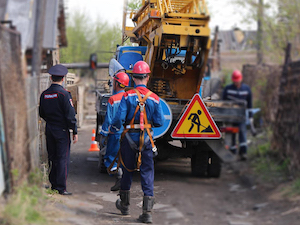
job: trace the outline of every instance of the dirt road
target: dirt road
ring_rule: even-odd
[[[217,179],[202,179],[191,176],[190,165],[190,159],[172,159],[162,162],[157,162],[155,166],[155,194],[156,202],[153,212],[154,224],[192,224],[215,225],[262,225],[266,224],[287,225],[300,225],[300,208],[299,201],[290,202],[281,200],[276,201],[270,199],[270,192],[259,186],[247,186],[227,165],[223,167],[221,178]],[[88,109],[89,113],[83,125],[79,130],[79,142],[71,147],[71,161],[68,182],[68,191],[73,192],[73,196],[58,196],[57,207],[63,214],[55,220],[59,223],[64,224],[134,224],[138,223],[136,219],[141,212],[142,200],[143,195],[141,191],[139,173],[135,174],[131,192],[130,216],[122,216],[115,206],[115,202],[118,197],[116,192],[110,192],[110,188],[114,183],[114,178],[106,174],[100,174],[97,170],[97,153],[88,151],[91,142],[92,130],[95,126],[95,113],[92,101]]]

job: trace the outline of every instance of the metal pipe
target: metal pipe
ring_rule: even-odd
[[[69,69],[89,69],[89,63],[63,63],[62,65],[68,68]],[[97,63],[97,68],[109,68],[109,63]]]

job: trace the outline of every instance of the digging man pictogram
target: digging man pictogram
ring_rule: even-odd
[[[198,109],[197,113],[191,113],[188,119],[189,120],[191,120],[191,128],[190,126],[189,132],[191,132],[195,124],[196,126],[197,124],[197,131],[199,134],[200,130],[200,126],[202,126],[200,120],[199,115],[201,115],[201,111],[199,110]]]
[[[188,119],[189,120],[191,120],[191,126],[188,132],[190,133],[192,130],[195,124],[196,126],[197,124],[197,132],[200,133],[200,126],[204,127],[205,128],[201,133],[213,132],[210,126],[206,127],[201,124],[199,116],[200,116],[202,112],[200,111],[202,110],[198,110],[197,113],[191,113]]]

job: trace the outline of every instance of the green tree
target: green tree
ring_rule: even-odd
[[[68,47],[60,49],[60,61],[63,63],[88,62],[91,53],[97,53],[98,57],[98,62],[108,62],[113,55],[116,49],[116,45],[121,43],[121,30],[117,24],[113,25],[108,24],[107,22],[103,22],[100,17],[96,22],[93,22],[91,18],[84,12],[76,11],[70,15],[67,24],[67,32]]]
[[[300,24],[300,0],[264,0],[263,9],[263,16],[261,19],[263,34],[262,46],[265,54],[267,56],[274,62],[281,63],[283,62],[284,52],[288,42],[292,43],[294,51],[292,56],[296,57],[299,53],[299,46]],[[245,9],[247,9],[248,13],[243,15],[245,22],[250,22],[257,21],[259,17],[258,10],[259,4],[259,0],[234,0],[234,2]]]
[[[116,50],[116,46],[121,43],[121,30],[117,24],[113,25],[110,25],[106,22],[102,23],[99,19],[95,24],[94,26],[95,28],[91,35],[91,36],[93,40],[93,47],[98,56],[98,61],[104,62],[108,62],[112,57],[114,53]]]
[[[77,11],[73,13],[75,14],[71,14],[67,22],[67,27],[66,32],[67,36],[68,46],[65,48],[60,49],[60,60],[62,63],[66,63],[81,62],[88,61],[91,48],[88,34],[91,32],[91,28],[89,24],[90,19],[86,15],[86,14],[82,12]]]
[[[141,0],[132,0],[128,2],[128,9],[130,10],[134,10],[138,9],[142,6],[142,2],[144,1]]]

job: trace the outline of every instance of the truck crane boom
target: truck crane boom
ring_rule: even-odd
[[[211,43],[210,38],[210,30],[208,26],[209,20],[209,15],[205,0],[143,0],[142,6],[139,10],[130,12],[130,16],[134,24],[134,27],[125,27],[123,36],[125,40],[129,38],[131,42],[137,43],[140,46],[147,46],[147,50],[144,59],[149,64],[152,71],[150,85],[151,88],[162,82],[171,88],[163,93],[158,93],[162,97],[181,98],[190,99],[193,95],[199,91],[206,64]],[[189,77],[189,79],[185,79],[184,85],[182,82],[182,77]]]

